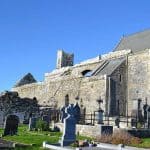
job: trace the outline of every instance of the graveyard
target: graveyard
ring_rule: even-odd
[[[48,143],[53,144],[57,143],[62,135],[62,133],[60,132],[41,131],[28,131],[28,126],[26,125],[21,125],[18,130],[18,134],[13,136],[6,136],[2,138],[9,141],[14,141],[18,143],[25,144],[27,144],[27,146],[21,146],[21,149],[24,150],[42,150],[42,145],[43,141],[47,141]],[[141,147],[145,147],[146,148],[150,147],[150,138],[143,138],[142,141],[144,141],[140,144],[135,146]],[[88,139],[88,140],[92,140],[93,139],[88,137],[82,136],[77,136],[77,139],[83,140]],[[0,133],[2,134],[3,133],[3,129],[0,129]],[[15,148],[16,150],[18,149],[16,148]]]
[[[19,123],[19,118],[15,115],[12,114],[7,116],[4,124],[4,128],[1,128],[0,132],[2,136],[2,139],[7,141],[9,143],[5,145],[11,146],[11,149],[20,150],[18,149],[27,150],[38,150],[46,148],[55,149],[62,149],[66,147],[68,148],[68,150],[74,149],[77,147],[88,147],[91,145],[95,147],[99,146],[99,150],[101,150],[101,143],[107,143],[115,145],[122,144],[132,147],[146,148],[150,148],[150,138],[147,138],[147,136],[139,138],[132,135],[136,134],[131,135],[125,131],[119,129],[118,125],[114,131],[114,127],[110,125],[104,125],[101,118],[97,121],[97,134],[90,136],[82,136],[82,134],[77,131],[79,124],[81,118],[79,117],[80,111],[78,103],[74,104],[68,104],[61,109],[61,114],[59,122],[57,122],[57,118],[52,118],[44,113],[48,112],[42,111],[42,115],[37,117],[32,114],[29,118],[29,123]],[[140,134],[144,135],[143,130],[139,130],[138,128],[130,131],[136,131],[136,133],[142,131]],[[86,125],[90,131],[91,130],[90,125]],[[64,126],[61,129],[60,124]],[[100,111],[102,106],[99,106]],[[98,112],[103,113],[103,110]],[[96,128],[96,125],[92,127]],[[147,132],[149,130],[144,130]],[[101,116],[101,114],[97,115]],[[85,125],[81,125],[82,127]]]
[[[79,99],[80,98],[76,97],[76,102],[71,104],[69,102],[69,97],[68,95],[64,97],[66,103],[60,109],[49,107],[40,106],[37,102],[36,98],[31,99],[27,98],[22,99],[17,92],[11,92],[7,91],[4,93],[2,93],[0,98],[1,102],[1,128],[0,132],[2,136],[1,143],[0,148],[5,146],[17,150],[21,149],[24,150],[38,150],[47,148],[52,149],[57,149],[65,147],[68,147],[68,149],[74,149],[80,147],[89,147],[91,144],[93,147],[102,146],[101,143],[106,143],[118,146],[118,144],[123,144],[127,146],[133,147],[146,148],[150,148],[150,138],[149,121],[149,113],[147,113],[149,110],[149,106],[146,104],[144,105],[143,110],[134,111],[136,118],[132,117],[131,121],[127,118],[121,123],[121,116],[116,117],[115,119],[111,117],[105,116],[102,105],[103,101],[102,99],[97,99],[97,111],[94,112],[94,114],[85,114],[85,108],[79,105]],[[124,124],[129,128],[121,128]],[[145,122],[141,112],[145,115]],[[138,100],[138,106],[141,100]]]
[[[100,55],[96,57],[74,65],[74,54],[67,53],[62,50],[58,50],[57,55],[57,61],[56,68],[51,72],[44,74],[44,81],[38,82],[31,73],[28,73],[17,82],[10,91],[5,91],[0,94],[0,123],[2,139],[5,144],[1,144],[0,146],[4,145],[13,147],[13,145],[16,145],[15,150],[19,146],[23,149],[42,149],[47,148],[56,150],[65,148],[72,149],[88,146],[97,147],[100,149],[106,144],[107,150],[112,146],[116,147],[117,145],[122,150],[127,147],[150,148],[150,100],[149,87],[150,49],[145,49],[145,45],[143,43],[149,44],[150,30],[137,33],[128,37],[131,45],[128,44],[124,38],[119,42],[115,50],[107,54]],[[135,41],[139,43],[136,48],[134,44]]]
[[[23,144],[27,145],[28,146],[24,146],[24,145],[20,148],[25,149],[29,149],[34,150],[34,149],[36,150],[41,149],[43,141],[47,141],[48,143],[55,144],[57,143],[59,139],[62,135],[62,133],[60,132],[44,131],[30,131],[28,130],[28,126],[26,125],[21,125],[18,130],[18,134],[13,136],[6,136],[2,138],[9,141],[12,141]],[[87,137],[82,136],[78,136],[77,139],[83,139],[81,140],[88,139],[92,139]],[[3,129],[0,129],[0,133],[2,134],[3,133]]]

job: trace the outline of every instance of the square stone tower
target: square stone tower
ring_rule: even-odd
[[[62,50],[58,50],[57,55],[57,64],[56,68],[59,69],[63,67],[72,66],[73,66],[74,60],[74,54],[70,54],[65,52]]]

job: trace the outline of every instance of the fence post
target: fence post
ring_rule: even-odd
[[[91,125],[92,123],[92,112],[91,114]]]
[[[127,115],[127,128],[128,126],[128,113]]]
[[[95,110],[94,112],[94,116],[93,121],[93,125],[95,125]]]

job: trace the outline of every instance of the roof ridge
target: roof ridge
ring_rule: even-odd
[[[113,48],[112,52],[113,52],[117,49],[124,38],[124,36],[122,36],[119,41],[119,44],[118,42],[114,48]]]
[[[124,50],[125,49],[130,49],[134,51],[132,52],[136,52],[143,48],[143,49],[148,48],[150,48],[150,42],[149,44],[150,38],[150,28],[145,28],[147,29],[144,29],[140,31],[129,34],[125,36],[126,35],[124,35],[116,46],[113,50],[113,52],[116,51]],[[144,42],[142,41],[145,40]],[[132,42],[129,42],[130,41]]]
[[[141,29],[143,30],[139,31],[125,35],[124,34],[123,38],[126,38],[130,36],[134,36],[134,35],[148,31],[150,31],[150,26],[149,28]]]

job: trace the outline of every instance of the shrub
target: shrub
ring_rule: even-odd
[[[122,130],[118,131],[117,131],[112,134],[114,135],[106,135],[108,134],[103,135],[100,137],[96,137],[96,141],[99,142],[105,143],[118,144],[131,145],[140,144],[142,142],[140,138],[135,137],[131,135],[127,132],[125,131],[120,131]]]
[[[49,128],[46,122],[40,119],[36,122],[36,129],[37,129],[41,131],[48,131],[49,129]]]
[[[133,145],[137,145],[143,142],[142,141],[140,138],[136,137],[132,137],[130,140],[130,143]]]
[[[137,127],[138,129],[142,128],[142,123],[140,122],[137,123]]]
[[[77,139],[75,142],[70,145],[72,147],[79,147],[79,141]]]
[[[114,132],[111,143],[114,144],[124,144],[129,145],[130,143],[131,136],[128,132],[122,131],[118,131]]]
[[[95,141],[96,140],[98,142],[107,143],[111,143],[112,139],[112,135],[106,134],[102,134],[104,135],[100,137],[96,137]]]

